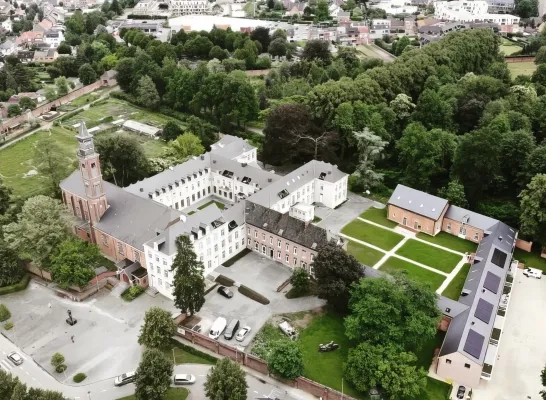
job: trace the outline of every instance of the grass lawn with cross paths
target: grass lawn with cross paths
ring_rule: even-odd
[[[438,289],[446,278],[445,276],[436,273],[409,262],[405,261],[393,256],[389,258],[381,265],[379,269],[387,273],[392,273],[398,271],[403,271],[411,279],[428,284],[433,290]]]
[[[421,232],[416,235],[416,237],[422,240],[442,246],[463,253],[473,253],[476,251],[478,244],[468,240],[462,239],[454,235],[450,234],[446,232],[439,232],[436,236],[431,236],[427,234]]]
[[[461,269],[441,294],[444,296],[457,301],[459,298],[463,288],[467,276],[470,270],[471,264],[465,263]]]
[[[341,232],[346,235],[371,244],[385,250],[389,250],[396,246],[404,237],[402,235],[395,232],[380,228],[359,220],[354,220],[342,228]]]
[[[373,267],[384,255],[384,253],[353,241],[349,240],[347,244],[347,252],[357,259],[361,263],[368,266]]]
[[[444,250],[416,240],[410,239],[401,247],[397,250],[396,254],[426,265],[447,273],[451,272],[455,267],[459,261],[461,261],[462,256]]]
[[[372,207],[370,208],[360,215],[361,218],[371,221],[384,226],[388,228],[393,228],[399,225],[395,222],[391,221],[387,219],[387,207],[380,209]]]

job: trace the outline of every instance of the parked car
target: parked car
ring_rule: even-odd
[[[457,395],[457,399],[463,399],[466,391],[466,388],[463,386],[459,386],[458,388]]]
[[[224,286],[220,286],[217,291],[219,293],[223,296],[229,299],[233,297],[234,294],[233,293],[230,289]]]
[[[209,334],[209,338],[214,339],[216,340],[224,331],[226,329],[227,321],[226,319],[222,317],[218,317],[214,322],[210,329]]]
[[[231,340],[237,331],[237,330],[239,326],[239,321],[238,319],[234,319],[232,320],[231,320],[224,333],[224,339],[229,340]]]
[[[20,365],[23,363],[23,359],[18,353],[14,352],[10,353],[9,353],[7,357],[10,361],[16,365]]]
[[[245,326],[239,330],[236,336],[236,340],[240,342],[244,341],[248,334],[250,333],[251,329],[249,326]]]
[[[135,371],[131,371],[126,373],[125,373],[115,378],[114,385],[119,387],[133,382],[136,380],[136,373]]]
[[[298,333],[287,321],[283,321],[283,322],[279,324],[279,327],[284,334],[288,336],[291,340],[294,340],[298,338]]]
[[[173,383],[176,385],[189,385],[195,383],[196,379],[194,375],[186,374],[177,374],[174,376]]]
[[[525,268],[523,272],[523,275],[527,277],[532,277],[537,279],[541,279],[542,275],[542,271],[538,269],[532,268]]]

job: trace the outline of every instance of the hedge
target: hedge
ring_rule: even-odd
[[[20,282],[10,286],[2,287],[0,289],[0,295],[3,295],[17,292],[25,289],[28,285],[30,278],[29,274],[25,274],[21,280]]]
[[[262,304],[265,305],[269,304],[270,302],[267,298],[258,293],[244,285],[239,286],[239,293],[243,294],[245,296]]]
[[[170,339],[173,346],[174,347],[182,349],[186,352],[193,355],[198,356],[211,362],[215,364],[218,360],[219,359],[209,354],[203,352],[191,346],[189,346],[178,341],[174,339]]]
[[[131,286],[122,293],[121,296],[124,300],[128,301],[132,301],[133,300],[142,294],[145,290],[143,287],[139,286]]]
[[[64,115],[58,120],[63,121],[70,119],[74,116],[75,116],[83,111],[83,109],[80,109],[80,110],[72,112],[70,112]]]
[[[9,330],[13,328],[14,324],[11,322],[9,322],[5,324],[4,327],[5,330]]]
[[[237,261],[242,258],[246,255],[252,251],[252,250],[246,248],[243,250],[238,254],[226,261],[227,262],[222,263],[222,266],[226,267],[230,267],[232,265]]]
[[[73,380],[74,382],[79,383],[86,379],[86,374],[82,373],[76,373],[78,374],[74,375]]]
[[[222,285],[227,286],[229,287],[234,285],[235,281],[225,276],[220,274],[215,280],[217,282],[221,284]]]
[[[11,313],[8,308],[4,304],[0,304],[0,322],[2,322],[7,321],[10,317],[11,319]]]

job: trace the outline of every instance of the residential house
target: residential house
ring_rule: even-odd
[[[137,29],[144,33],[157,37],[161,36],[162,30],[162,22],[155,20],[127,20],[118,26],[118,33],[121,28],[132,29]]]
[[[13,8],[12,5],[8,2],[0,1],[0,15],[5,15],[9,16],[10,15],[10,11],[14,9]]]
[[[385,11],[388,15],[403,14],[412,14],[418,11],[418,7],[411,4],[411,1],[407,0],[380,0],[380,1],[370,6],[373,8],[381,9]]]
[[[35,51],[33,59],[34,62],[47,63],[52,63],[58,57],[58,53],[55,48],[50,48],[50,49],[42,51]]]
[[[31,47],[35,44],[42,43],[44,42],[44,33],[42,32],[28,31],[27,32],[23,32],[16,40],[16,44],[20,47]]]
[[[10,55],[14,53],[16,50],[16,45],[14,41],[9,39],[7,39],[4,43],[0,44],[0,53],[4,56]]]
[[[45,100],[45,97],[35,92],[20,92],[20,93],[16,95],[12,95],[8,100],[9,105],[10,104],[18,104],[21,98],[23,97],[27,97],[39,103]]]
[[[389,35],[390,37],[390,20],[386,19],[372,19],[370,27],[369,36],[371,40],[380,39],[384,37],[382,36]]]
[[[405,35],[410,36],[416,35],[417,31],[416,20],[415,16],[409,16],[404,18],[404,29]]]
[[[22,63],[26,63],[34,61],[33,60],[35,51],[17,51],[17,53],[16,55],[20,62],[21,61]]]
[[[12,20],[9,18],[6,19],[6,20],[1,23],[1,27],[8,32],[11,32],[12,30]]]
[[[48,31],[53,27],[53,23],[50,21],[44,18],[43,20],[39,22],[34,24],[33,29],[34,32],[40,32],[44,33]]]
[[[337,15],[337,20],[339,24],[348,23],[350,24],[351,22],[351,12],[349,11],[340,11]]]
[[[406,25],[404,20],[396,18],[390,17],[389,16],[390,28],[390,32],[391,36],[401,36],[405,35],[406,29]]]
[[[504,13],[508,14],[514,11],[515,5],[515,4],[514,0],[487,0],[488,6],[488,12],[491,13],[495,14],[500,13]],[[542,15],[544,14],[540,14],[538,15]]]
[[[61,29],[57,29],[53,28],[45,32],[44,41],[51,47],[57,48],[64,40],[65,39],[63,31]]]
[[[332,2],[329,6],[329,15],[334,18],[336,18],[339,13],[343,11],[340,6],[336,2]]]
[[[335,29],[324,27],[326,28],[314,27],[309,27],[307,32],[308,34],[307,40],[318,40],[331,41],[336,40],[336,31]]]
[[[343,45],[350,46],[354,46],[366,44],[370,44],[369,33],[369,28],[366,26],[349,26],[345,27],[338,27],[338,42]]]
[[[287,10],[284,15],[289,16],[296,16],[294,15],[302,16],[307,3],[303,2],[293,2],[290,0],[284,0],[283,3],[284,8]]]
[[[465,23],[485,22],[497,24],[500,28],[501,32],[508,33],[518,30],[518,25],[520,21],[520,17],[508,14],[492,14],[488,12],[489,4],[485,1],[481,0],[469,1],[458,0],[456,1],[438,1],[434,3],[435,7],[435,17],[447,21],[459,21]]]

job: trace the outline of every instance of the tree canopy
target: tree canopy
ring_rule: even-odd
[[[173,361],[165,356],[161,350],[152,348],[145,350],[140,363],[136,371],[135,396],[138,400],[162,400],[166,392],[169,388],[172,382],[173,370]]]
[[[94,269],[101,257],[98,247],[94,245],[77,238],[73,238],[61,242],[51,257],[51,264],[50,269],[53,275],[53,279],[58,283],[60,287],[67,289],[73,286],[84,288],[88,285],[89,281],[96,276]]]
[[[212,400],[247,400],[247,388],[246,377],[244,372],[239,365],[227,357],[219,360],[216,365],[212,366],[207,375],[205,385],[204,384],[206,397]]]
[[[143,345],[149,348],[166,349],[170,349],[170,341],[176,332],[176,326],[173,320],[171,313],[158,307],[153,307],[146,311],[144,319],[144,324],[141,326],[140,333],[138,340],[139,344]]]

